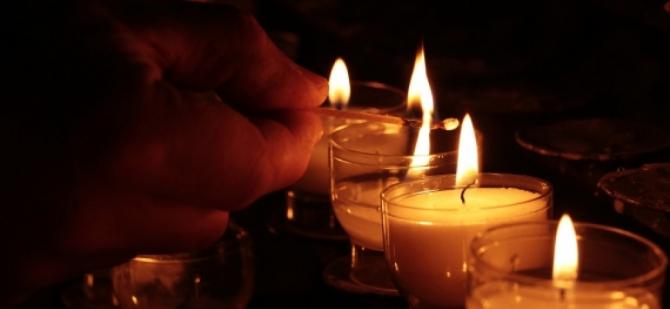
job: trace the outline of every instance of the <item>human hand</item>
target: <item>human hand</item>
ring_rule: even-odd
[[[319,119],[307,110],[320,104],[325,98],[327,84],[325,80],[295,65],[277,50],[254,19],[229,7],[188,3],[119,2],[112,5],[86,1],[55,11],[43,7],[44,19],[55,24],[54,30],[28,24],[9,46],[19,46],[4,58],[19,59],[8,68],[16,77],[5,89],[3,101],[19,102],[6,116],[4,137],[9,146],[2,163],[12,182],[7,198],[6,212],[2,217],[3,241],[15,254],[5,258],[3,266],[13,287],[4,291],[33,289],[93,268],[115,264],[136,254],[192,250],[214,242],[224,231],[228,218],[227,211],[244,207],[263,194],[286,186],[298,179],[306,167],[311,147],[321,134]],[[36,81],[43,90],[34,91]]]

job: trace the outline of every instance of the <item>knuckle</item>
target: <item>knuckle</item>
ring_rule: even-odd
[[[233,14],[231,28],[236,30],[239,35],[239,40],[251,48],[258,48],[263,46],[269,42],[265,32],[255,18],[251,13],[237,10]]]

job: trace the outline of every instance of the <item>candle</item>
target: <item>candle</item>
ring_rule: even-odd
[[[402,183],[388,188],[383,192],[383,205],[385,249],[386,260],[394,278],[403,293],[415,307],[430,306],[462,306],[466,295],[466,262],[468,243],[478,233],[498,222],[545,220],[551,207],[551,188],[548,183],[535,178],[517,175],[495,174],[478,174],[479,187],[468,189],[465,194],[466,203],[462,203],[460,197],[464,187],[455,185],[456,180],[455,175],[429,176],[424,179]]]
[[[154,255],[140,255],[121,265],[114,267],[111,272],[113,291],[113,303],[107,304],[96,303],[94,307],[119,308],[243,308],[247,306],[251,298],[253,290],[253,256],[249,234],[231,221],[226,231],[220,240],[208,248],[196,252]]]
[[[569,217],[564,216],[560,223],[548,222],[510,224],[493,228],[479,235],[470,245],[470,290],[466,308],[552,308],[589,309],[662,308],[660,295],[667,263],[667,257],[660,248],[642,237],[619,229],[593,224],[577,224],[573,226]]]
[[[587,190],[593,190],[600,177],[611,171],[643,162],[656,161],[663,158],[664,154],[670,147],[670,135],[666,134],[666,126],[628,119],[606,118],[587,118],[585,119],[572,119],[557,121],[524,127],[516,133],[516,143],[527,152],[525,156],[530,164],[534,164],[538,167],[569,181],[569,183]]]
[[[287,202],[285,212],[286,223],[284,227],[289,231],[306,237],[321,239],[338,239],[345,240],[347,235],[339,228],[332,212],[329,196],[330,192],[328,152],[328,137],[334,129],[345,124],[361,122],[360,119],[352,118],[350,114],[359,115],[371,115],[396,119],[387,115],[396,111],[403,110],[405,92],[380,83],[354,81],[350,83],[345,63],[339,58],[333,66],[330,76],[329,100],[320,109],[319,115],[321,119],[324,131],[323,137],[315,144],[305,174],[287,192]]]
[[[551,207],[552,187],[543,180],[521,175],[478,173],[477,146],[471,118],[467,114],[462,123],[456,174],[432,176],[417,180],[404,182],[387,188],[382,194],[385,256],[395,282],[413,307],[448,306],[463,306],[466,293],[467,251],[469,240],[492,224],[503,222],[545,220]]]
[[[364,273],[375,265],[377,274],[387,273],[386,266],[382,252],[383,248],[380,206],[380,194],[383,189],[405,177],[415,156],[411,154],[416,132],[414,128],[389,124],[375,123],[362,123],[345,126],[331,134],[331,149],[332,205],[337,219],[351,239],[352,251],[356,256],[352,256],[352,269],[350,274],[355,281],[362,285],[367,285],[366,292],[378,278],[368,278]],[[449,149],[453,148],[455,137],[453,132],[440,129],[433,129],[429,133],[436,142],[433,153],[422,156],[425,160],[422,170],[428,173],[453,173],[455,169],[455,152]],[[389,280],[386,284],[386,289],[395,289]],[[365,268],[357,267],[362,264],[367,264]],[[367,262],[374,259],[377,262]]]
[[[404,107],[404,92],[380,83],[372,82],[350,82],[346,65],[342,59],[338,58],[332,68],[329,80],[329,93],[328,102],[321,109],[347,109],[365,113],[382,115],[399,111]],[[302,178],[294,184],[293,188],[306,193],[310,193],[323,196],[327,198],[330,192],[329,180],[328,145],[328,137],[336,128],[348,123],[361,122],[359,119],[347,117],[346,112],[341,116],[335,113],[322,113],[321,118],[324,131],[323,137],[316,144],[312,152],[308,166]]]
[[[670,220],[666,219],[670,210],[670,167],[670,163],[656,163],[652,164],[646,164],[638,168],[614,171],[607,174],[598,181],[598,189],[613,199],[612,208],[620,214],[647,227],[665,238],[670,238]]]
[[[564,309],[658,309],[662,308],[654,295],[649,293],[637,294],[639,293],[628,294],[617,291],[606,292],[590,291],[577,291],[563,294],[559,291],[548,291],[536,288],[519,287],[513,288],[507,283],[492,283],[477,290],[467,305],[468,309],[503,308],[541,308]],[[517,290],[512,292],[512,288]]]

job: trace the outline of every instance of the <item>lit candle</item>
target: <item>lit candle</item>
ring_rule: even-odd
[[[466,307],[471,309],[500,308],[616,309],[637,308],[657,309],[662,307],[659,298],[668,258],[657,246],[639,236],[617,229],[596,225],[581,225],[577,233],[569,216],[563,215],[556,229],[556,223],[527,223],[497,227],[486,232],[473,241],[471,249],[472,256],[471,269],[471,290]],[[544,268],[551,268],[551,277],[547,278]],[[554,242],[552,257],[550,242]],[[533,248],[532,252],[523,248]]]
[[[310,158],[306,172],[300,180],[294,184],[294,188],[307,192],[318,194],[326,196],[329,194],[328,144],[328,136],[336,126],[341,125],[345,123],[345,119],[336,119],[333,117],[321,117],[324,132],[323,136],[315,145]],[[328,98],[329,104],[326,108],[345,109],[348,105],[351,93],[350,79],[346,65],[342,58],[338,58],[333,65],[329,78],[329,93]]]
[[[380,193],[386,187],[397,182],[406,177],[411,166],[414,173],[453,173],[455,169],[455,132],[441,129],[432,129],[431,121],[423,121],[419,138],[416,129],[412,127],[382,123],[364,123],[349,125],[334,132],[330,140],[331,158],[332,200],[333,208],[339,222],[350,237],[352,245],[351,266],[350,278],[356,283],[367,288],[362,291],[383,294],[397,293],[387,269],[383,254],[383,249],[380,204]],[[423,50],[418,53],[407,102],[423,106],[423,120],[432,119],[432,98],[426,74]],[[431,138],[437,142],[431,151],[428,142]]]
[[[318,111],[323,126],[324,134],[314,147],[306,170],[302,178],[295,183],[287,192],[285,215],[286,221],[285,228],[289,231],[300,235],[318,239],[338,239],[345,240],[346,236],[337,224],[330,205],[329,165],[328,158],[328,139],[333,130],[345,124],[363,122],[359,119],[350,117],[364,115],[371,117],[396,119],[388,114],[404,110],[405,92],[377,82],[350,81],[347,69],[343,60],[339,58],[335,62],[331,71],[329,82],[330,87],[328,101]]]
[[[384,188],[400,181],[405,177],[412,162],[417,156],[411,154],[416,133],[412,128],[388,124],[370,123],[364,123],[346,126],[331,135],[331,169],[333,185],[332,198],[333,209],[340,223],[351,239],[352,247],[352,266],[351,277],[358,283],[379,286],[381,276],[389,276],[383,255],[382,232],[380,206],[380,194]],[[432,154],[422,156],[427,164],[421,167],[425,173],[451,173],[455,172],[456,153],[452,151],[440,151],[449,145],[453,147],[455,140],[453,132],[435,128],[430,134],[440,141]],[[395,290],[389,278],[385,288]]]
[[[387,188],[382,194],[382,207],[384,230],[384,248],[387,263],[400,290],[414,307],[445,306],[463,306],[466,294],[466,261],[468,242],[478,233],[495,223],[515,221],[545,220],[551,207],[551,187],[547,182],[528,176],[504,174],[479,174],[478,169],[477,144],[471,119],[467,114],[462,122],[459,146],[457,173],[453,175],[430,176],[417,180],[404,182]]]
[[[333,65],[329,78],[329,92],[327,105],[320,108],[331,109],[349,109],[376,114],[384,114],[402,109],[404,103],[403,92],[380,83],[372,82],[350,82],[347,66],[342,58],[338,58]],[[329,182],[328,147],[328,136],[334,129],[347,123],[360,122],[358,119],[344,118],[328,115],[321,115],[322,124],[324,132],[323,136],[316,144],[311,155],[306,171],[301,179],[293,185],[294,189],[306,193],[323,196],[327,199],[330,191]]]

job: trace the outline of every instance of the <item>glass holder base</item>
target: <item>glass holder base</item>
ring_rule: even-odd
[[[395,297],[399,296],[399,292],[395,287],[389,286],[375,286],[364,284],[357,280],[353,280],[351,274],[352,269],[350,257],[340,257],[328,264],[322,274],[325,283],[331,287],[343,291],[355,294],[370,294]]]
[[[327,240],[343,241],[347,241],[349,238],[338,223],[330,203],[328,197],[312,195],[297,191],[289,190],[286,196],[286,203],[281,224],[284,230],[289,233],[307,238]]]

